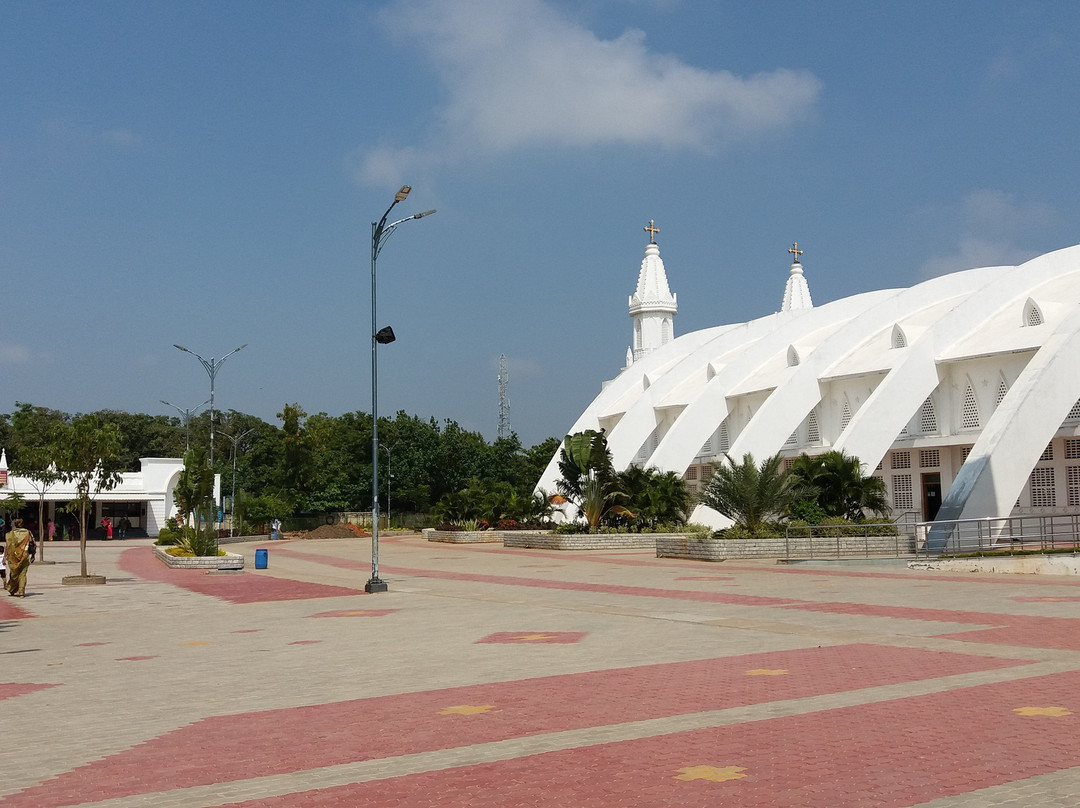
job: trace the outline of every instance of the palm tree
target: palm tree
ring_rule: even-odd
[[[781,519],[798,496],[799,482],[797,478],[781,469],[782,456],[778,453],[756,465],[752,455],[747,453],[738,465],[726,454],[724,463],[719,464],[702,493],[701,502],[729,518],[753,534],[759,533],[766,524]]]
[[[884,482],[879,478],[865,475],[858,458],[833,450],[816,457],[801,456],[794,461],[791,471],[803,484],[810,495],[804,498],[815,499],[827,515],[846,518],[851,521],[859,522],[865,520],[867,511],[886,518],[890,513]]]
[[[673,523],[684,524],[688,518],[692,498],[681,475],[674,471],[662,472],[655,467],[644,469],[632,466],[616,475],[617,486],[625,494],[628,508],[636,514],[635,523],[637,529],[654,528],[663,523]]]

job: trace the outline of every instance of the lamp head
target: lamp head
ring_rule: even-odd
[[[374,337],[375,341],[379,344],[385,345],[394,342],[396,338],[395,334],[390,326],[386,326],[375,333]]]
[[[403,185],[399,191],[395,195],[395,203],[403,202],[407,197],[411,190],[411,186],[407,185]]]

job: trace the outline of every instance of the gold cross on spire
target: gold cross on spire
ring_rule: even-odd
[[[656,244],[655,235],[660,232],[660,228],[656,228],[654,220],[650,220],[649,225],[643,228],[645,231],[650,233],[650,244]]]
[[[799,257],[804,251],[798,248],[798,243],[794,241],[793,247],[788,249],[788,252],[794,255],[794,263],[799,263]]]

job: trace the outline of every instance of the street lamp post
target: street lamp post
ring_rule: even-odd
[[[387,481],[386,485],[387,489],[387,526],[389,531],[391,519],[391,484],[392,480],[391,459],[391,447],[382,443],[381,447],[387,454]]]
[[[411,186],[405,185],[395,194],[394,200],[378,222],[372,222],[371,269],[371,323],[372,379],[371,383],[372,405],[372,568],[371,577],[364,587],[367,593],[387,592],[389,586],[380,579],[378,565],[378,531],[379,527],[378,480],[378,389],[377,385],[378,377],[377,348],[379,344],[388,344],[397,339],[389,326],[380,330],[377,325],[377,258],[384,244],[400,224],[434,214],[436,210],[429,210],[406,217],[387,225],[386,221],[392,209],[399,203],[405,200],[411,190]]]
[[[195,356],[207,372],[210,380],[210,396],[209,400],[210,426],[210,436],[209,459],[211,469],[213,469],[214,455],[214,399],[215,381],[218,370],[230,356],[245,348],[247,344],[242,345],[234,349],[220,359],[210,358],[209,360],[179,344],[174,344],[175,348]]]
[[[232,509],[230,515],[230,538],[234,536],[235,515],[236,505],[235,497],[236,495],[236,479],[237,457],[238,445],[240,440],[247,435],[255,431],[254,427],[236,435],[225,433],[226,437],[232,441],[233,447],[232,470]]]
[[[160,402],[175,409],[180,413],[182,423],[185,429],[185,453],[190,449],[190,422],[197,411],[210,402],[209,399],[190,409],[182,409],[176,405],[161,399]]]

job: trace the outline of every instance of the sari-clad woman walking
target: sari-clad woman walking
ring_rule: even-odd
[[[23,527],[23,520],[15,519],[13,523],[13,529],[6,535],[6,543],[5,556],[8,569],[7,589],[10,595],[18,597],[25,597],[26,576],[30,561],[29,547],[33,538],[31,532]]]

